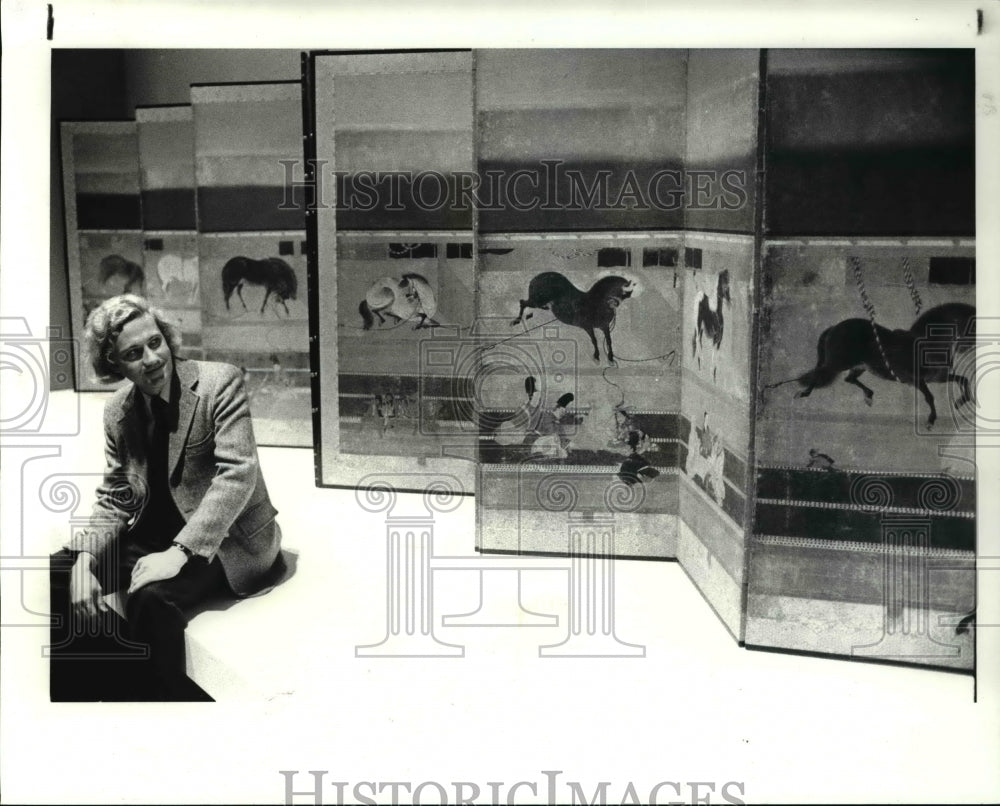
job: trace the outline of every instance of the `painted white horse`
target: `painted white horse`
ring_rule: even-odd
[[[186,292],[187,300],[196,301],[198,297],[199,285],[198,257],[182,258],[175,254],[165,254],[158,260],[156,272],[164,295],[169,296],[172,286]]]
[[[434,327],[439,324],[433,318],[437,310],[436,296],[428,281],[423,276],[413,273],[408,273],[399,278],[385,276],[375,281],[368,290],[365,299],[359,304],[359,311],[363,319],[365,331],[371,329],[374,323],[374,317],[378,317],[380,325],[385,323],[385,316],[393,317],[398,324],[416,318],[419,320],[414,328]]]

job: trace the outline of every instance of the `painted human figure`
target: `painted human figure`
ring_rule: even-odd
[[[660,471],[653,467],[644,453],[648,445],[648,437],[640,432],[633,430],[628,435],[628,443],[630,450],[630,454],[623,462],[619,469],[618,476],[622,481],[629,485],[650,481],[654,479],[660,475]]]
[[[555,406],[550,410],[543,410],[540,414],[534,431],[538,436],[531,444],[531,452],[533,456],[540,456],[555,459],[564,459],[568,457],[569,446],[577,424],[575,418],[568,415],[568,406],[574,399],[574,394],[566,393],[557,400]]]
[[[537,388],[534,376],[527,376],[524,383],[526,400],[517,410],[513,416],[499,424],[493,436],[497,443],[504,446],[529,444],[536,435],[536,426],[540,410],[540,405],[535,399]]]

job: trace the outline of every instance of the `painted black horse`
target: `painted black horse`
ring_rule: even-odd
[[[817,363],[815,368],[794,379],[804,387],[797,397],[807,397],[814,389],[829,386],[841,372],[847,371],[844,381],[862,389],[866,405],[872,405],[874,392],[858,379],[868,369],[877,377],[909,384],[920,390],[930,409],[927,427],[932,427],[937,417],[934,399],[926,382],[958,383],[962,393],[954,407],[959,408],[971,399],[969,378],[953,371],[954,356],[974,347],[975,307],[964,303],[948,303],[928,310],[916,320],[909,330],[891,330],[863,318],[846,319],[827,329],[820,335],[817,346]]]
[[[273,257],[257,260],[238,255],[226,262],[222,270],[222,283],[226,308],[230,310],[230,298],[235,290],[245,310],[248,310],[242,294],[242,288],[244,284],[260,286],[266,289],[260,312],[263,316],[269,297],[273,295],[289,315],[286,299],[296,299],[297,289],[297,279],[293,269],[282,259]]]
[[[537,275],[530,281],[527,299],[521,299],[519,314],[510,324],[516,325],[531,317],[532,313],[525,314],[525,308],[548,309],[560,322],[586,330],[594,347],[593,359],[599,362],[600,356],[595,330],[603,331],[609,364],[615,364],[610,329],[619,305],[632,295],[632,282],[620,276],[609,276],[601,278],[586,292],[580,291],[563,275],[557,272],[545,272]]]
[[[113,277],[120,277],[124,282],[123,293],[145,293],[145,275],[142,267],[138,264],[125,258],[118,254],[106,255],[100,262],[99,278],[102,285],[106,283]]]

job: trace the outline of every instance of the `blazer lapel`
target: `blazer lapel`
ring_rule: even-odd
[[[137,517],[138,513],[145,504],[145,497],[148,492],[148,440],[146,430],[146,418],[140,408],[144,405],[138,388],[133,385],[128,395],[123,399],[119,413],[119,432],[117,436],[122,440],[124,451],[124,466],[128,474],[134,474],[142,479],[141,486],[137,489],[128,476],[129,483],[133,488],[138,500],[142,502],[133,517]]]
[[[197,385],[198,379],[197,365],[189,361],[175,360],[175,366],[180,388],[180,393],[178,403],[178,427],[170,436],[168,450],[168,474],[172,475],[175,469],[188,438],[199,396],[193,389]]]

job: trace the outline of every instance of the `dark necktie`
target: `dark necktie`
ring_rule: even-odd
[[[158,397],[150,399],[152,418],[152,426],[148,448],[147,480],[149,487],[149,496],[142,521],[144,527],[141,531],[140,540],[159,549],[168,544],[184,524],[171,497],[168,479],[168,448],[172,422],[170,405]]]
[[[169,404],[159,397],[153,397],[151,401],[151,407],[153,424],[150,440],[150,466],[151,476],[155,473],[158,481],[165,481],[168,446],[171,427]]]

